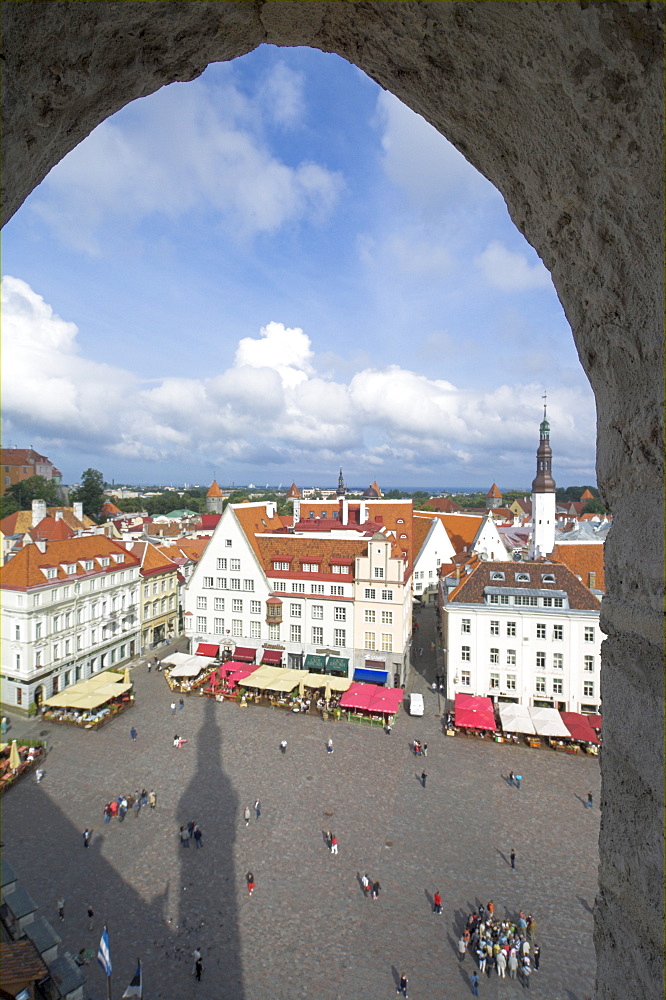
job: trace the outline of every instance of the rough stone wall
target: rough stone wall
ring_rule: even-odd
[[[598,482],[615,519],[606,550],[608,595],[604,602],[603,700],[604,728],[600,885],[595,916],[599,999],[663,996],[663,651],[663,507],[662,364],[663,6],[660,2],[597,2],[546,0],[495,2],[304,2],[297,0],[124,3],[28,2],[2,4],[3,76],[3,221],[7,220],[48,170],[109,114],[168,83],[196,78],[209,62],[231,59],[263,43],[313,46],[346,57],[422,115],[460,149],[502,192],[514,221],[550,269],[598,404]]]

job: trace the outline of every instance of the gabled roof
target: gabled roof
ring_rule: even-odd
[[[52,517],[46,517],[41,520],[36,527],[32,528],[28,533],[33,541],[40,540],[61,540],[73,537],[75,533],[74,529],[69,526],[63,518],[57,520]]]
[[[581,495],[580,500],[582,501],[586,501],[590,500],[595,499],[594,495],[587,487]]]
[[[123,513],[111,500],[106,500],[102,505],[100,512],[101,514],[111,516],[119,515]]]
[[[100,534],[85,536],[76,536],[66,540],[46,542],[44,553],[36,543],[30,544],[21,549],[5,564],[0,568],[0,588],[20,590],[38,586],[48,586],[57,581],[80,578],[93,574],[110,573],[118,569],[119,565],[112,558],[108,567],[102,567],[96,562],[93,570],[85,571],[81,562],[120,553],[124,554],[123,568],[139,565],[139,559],[120,544]],[[44,569],[57,567],[56,577],[51,580],[47,579]],[[62,565],[76,564],[75,574],[66,574]]]
[[[479,561],[472,570],[449,595],[448,603],[485,604],[484,591],[487,587],[515,590],[564,591],[568,594],[570,610],[600,611],[600,601],[578,578],[566,565],[550,562],[501,562]],[[499,571],[505,574],[505,581],[490,580],[490,573]],[[552,575],[555,579],[553,583],[546,583],[541,579],[544,574]],[[528,574],[531,580],[523,582],[517,579],[518,574]]]
[[[61,514],[62,519],[64,519],[68,525],[76,531],[97,527],[96,523],[90,518],[85,513],[81,519],[75,516],[73,507],[57,507],[48,507],[46,512],[50,516],[56,517],[57,512]]]
[[[552,561],[566,565],[583,583],[589,586],[589,572],[595,573],[596,577],[594,589],[605,591],[605,584],[604,549],[603,542],[599,540],[596,544],[586,543],[581,544],[571,543],[556,545],[550,557]]]
[[[442,513],[453,513],[461,510],[460,506],[448,497],[432,497],[427,500],[427,505],[436,511]]]
[[[434,518],[424,518],[419,516],[419,512],[415,512],[413,527],[413,545],[416,561],[431,530]]]
[[[483,523],[483,517],[478,515],[450,514],[444,514],[437,512],[421,511],[420,515],[431,518],[437,518],[443,523],[452,544],[457,554],[470,550]]]
[[[486,496],[490,498],[501,498],[502,494],[496,484],[497,483],[493,483]]]
[[[319,574],[333,574],[332,565],[353,564],[354,559],[367,553],[369,538],[352,534],[349,539],[331,539],[321,535],[314,538],[305,538],[289,534],[283,534],[277,537],[272,534],[267,534],[256,539],[260,562],[264,571],[267,576],[274,576],[273,560],[282,556],[290,563],[289,576],[303,572],[303,563],[319,563]],[[346,576],[353,577],[353,573],[346,575],[336,575],[336,580],[343,583]],[[307,577],[316,578],[317,574],[307,573]]]
[[[0,532],[6,536],[17,534],[22,534],[28,532],[32,526],[32,512],[20,510],[15,512],[0,520]]]
[[[295,482],[293,482],[290,487],[286,494],[286,498],[289,499],[296,498],[300,498],[300,492]]]
[[[145,577],[161,573],[177,571],[178,567],[161,549],[149,542],[145,541],[139,541],[125,547],[131,552],[139,558],[141,562],[141,575]]]
[[[214,479],[205,497],[213,497],[218,498],[223,496],[222,492],[219,486]]]
[[[48,458],[38,453],[32,448],[25,449],[13,448],[6,449],[4,448],[0,450],[0,464],[7,465],[26,465],[35,464],[35,462],[52,464]]]

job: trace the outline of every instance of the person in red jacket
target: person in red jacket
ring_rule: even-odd
[[[433,913],[441,915],[442,911],[442,902],[440,892],[436,891],[433,897]]]

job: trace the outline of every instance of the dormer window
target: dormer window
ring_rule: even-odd
[[[86,560],[84,563],[84,569],[87,571],[91,571],[93,568],[93,561],[91,560]]]
[[[317,573],[319,570],[319,563],[302,563],[302,572]]]
[[[273,571],[289,571],[289,562],[283,561],[273,560]]]
[[[109,557],[105,557],[101,557],[99,558],[99,562],[102,567],[108,567],[110,563]]]
[[[44,567],[43,570],[45,574],[47,579],[55,579],[57,576],[57,569],[54,567]]]
[[[404,519],[400,518],[397,519],[397,524],[404,524]]]
[[[492,571],[490,574],[490,580],[493,581],[501,582],[505,580],[505,576],[504,572],[498,571]]]
[[[124,554],[120,553],[114,553],[113,557],[116,563],[123,563],[125,558]]]
[[[67,564],[65,567],[65,571],[68,575],[72,575],[76,573],[76,569],[77,569],[76,563],[71,563],[73,564]]]
[[[543,574],[541,578],[543,583],[547,583],[554,584],[556,581],[555,575],[550,573],[546,573],[548,574]]]
[[[515,573],[515,578],[516,582],[530,582],[530,574],[525,572]]]

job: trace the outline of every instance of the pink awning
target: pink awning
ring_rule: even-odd
[[[496,727],[493,703],[489,697],[468,695],[457,692],[455,696],[454,721],[456,727],[480,729],[495,731]]]
[[[600,732],[602,728],[602,716],[599,714],[586,714],[585,716],[588,720],[590,724],[595,731]]]
[[[400,688],[388,688],[378,685],[361,682],[353,682],[349,689],[342,696],[339,703],[340,707],[360,711],[369,711],[381,714],[394,714],[401,705],[405,692]]]
[[[361,682],[353,682],[350,687],[342,696],[339,703],[340,707],[358,710],[369,710],[372,699],[372,694],[377,685],[366,684]]]
[[[199,655],[213,657],[217,657],[219,652],[219,644],[199,643],[195,655]]]
[[[561,718],[574,740],[596,744],[600,742],[586,715],[570,712],[559,712]]]
[[[262,654],[261,661],[262,665],[280,665],[282,660],[283,651],[275,650],[264,650]]]
[[[234,651],[233,658],[236,661],[241,661],[250,663],[254,663],[257,650],[250,647],[241,647],[237,646]]]
[[[378,686],[377,692],[371,703],[371,711],[386,714],[395,714],[401,706],[405,693],[403,689],[399,688],[389,688]]]

